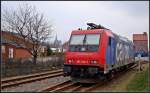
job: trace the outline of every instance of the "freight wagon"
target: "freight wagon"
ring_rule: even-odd
[[[88,81],[92,80],[92,82],[96,82],[98,78],[99,79],[103,80],[107,76],[112,75],[113,72],[132,65],[135,63],[134,58],[134,50],[132,41],[131,41],[124,37],[118,35],[114,33],[110,30],[100,25],[98,25],[91,23],[87,23],[88,27],[87,30],[83,30],[79,29],[79,30],[72,31],[71,36],[69,41],[69,45],[67,50],[65,54],[64,73],[64,76],[71,76],[72,80],[76,82],[90,82]]]

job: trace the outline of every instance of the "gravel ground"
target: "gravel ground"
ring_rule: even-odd
[[[16,86],[17,87],[10,87],[5,89],[1,89],[1,92],[35,92],[39,90],[40,89],[42,89],[51,85],[53,85],[58,83],[63,82],[70,79],[70,77],[58,76],[60,77],[57,77],[46,79],[43,80],[30,83],[28,83]]]

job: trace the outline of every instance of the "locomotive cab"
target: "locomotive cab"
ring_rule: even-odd
[[[88,78],[99,77],[99,75],[103,74],[104,70],[105,70],[104,67],[103,53],[105,52],[104,49],[103,49],[107,42],[101,39],[103,39],[108,40],[105,37],[104,29],[89,29],[88,27],[88,30],[77,30],[72,32],[71,35],[69,42],[69,45],[66,53],[65,54],[64,72],[65,76],[70,76],[74,78],[76,77],[79,78]]]

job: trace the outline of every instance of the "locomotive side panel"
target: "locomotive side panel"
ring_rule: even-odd
[[[118,43],[117,41],[116,50],[116,59],[117,67],[123,66],[129,64],[133,62],[133,54],[132,56],[133,52],[133,47],[132,49],[133,45],[130,41],[124,41],[120,39]]]
[[[113,36],[115,37],[109,37],[106,52],[106,65],[108,66],[107,71],[110,71],[117,68],[121,68],[123,66],[127,65],[131,63],[134,63],[134,56],[133,43],[130,41],[126,39],[123,39],[116,35]]]

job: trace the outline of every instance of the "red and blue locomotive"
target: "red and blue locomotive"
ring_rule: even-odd
[[[91,23],[87,23],[88,27],[87,30],[83,30],[79,29],[79,30],[72,31],[71,36],[69,41],[69,45],[67,50],[65,54],[64,73],[65,76],[71,76],[72,80],[78,82],[86,82],[89,80],[95,80],[94,82],[98,80],[96,79],[104,79],[106,75],[107,76],[111,75],[113,72],[123,68],[126,68],[131,65],[134,64],[134,54],[133,43],[129,40],[114,33],[110,30],[100,25],[98,25]]]

